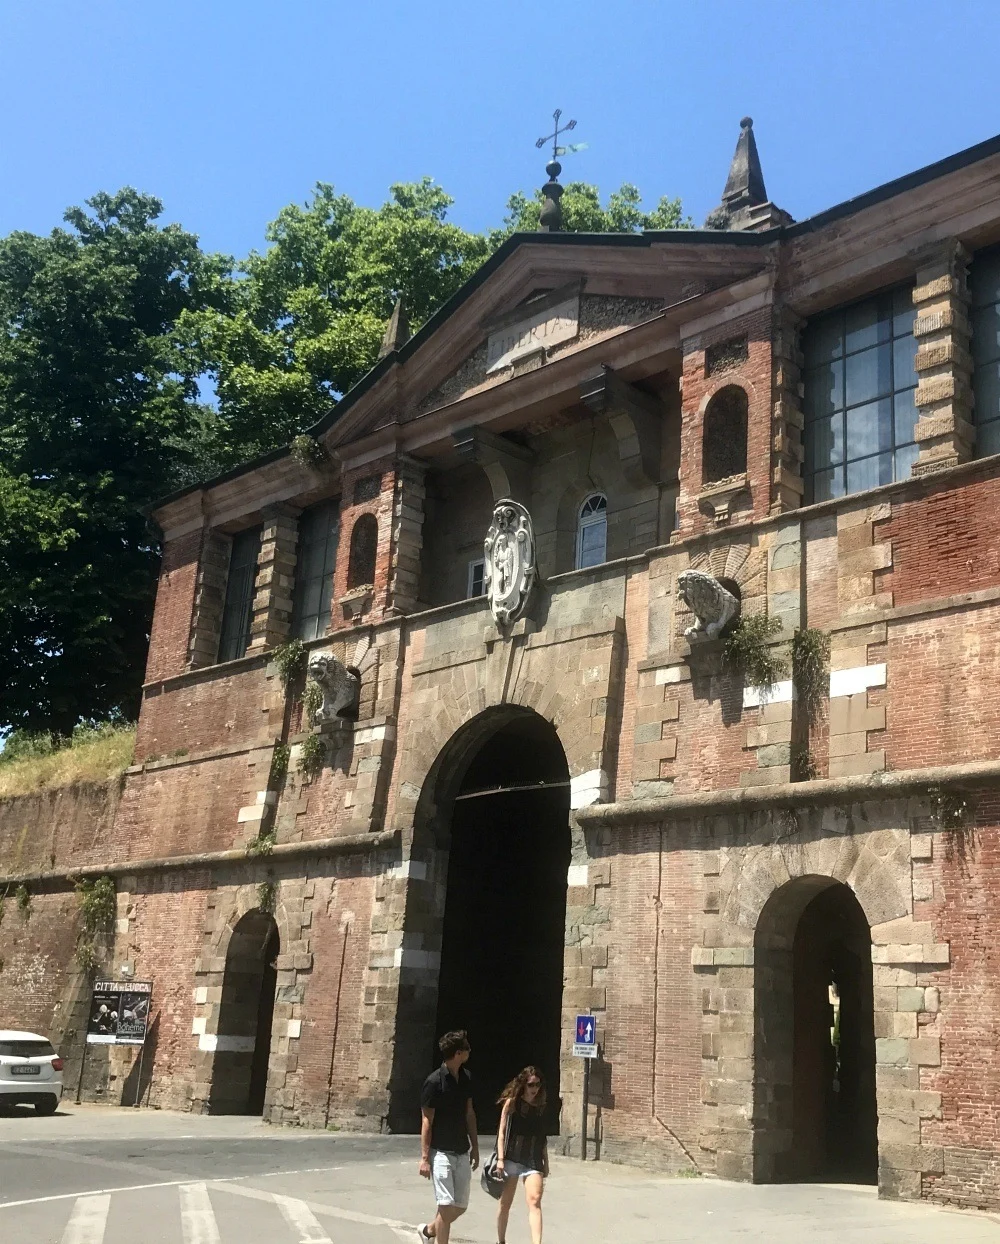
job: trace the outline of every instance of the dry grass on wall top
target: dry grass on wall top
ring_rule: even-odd
[[[28,795],[38,791],[57,788],[77,783],[103,783],[121,773],[132,762],[135,740],[135,726],[123,726],[80,731],[68,745],[45,753],[4,760],[0,752],[0,799]]]

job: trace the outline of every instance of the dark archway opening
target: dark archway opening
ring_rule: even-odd
[[[470,1062],[479,1128],[495,1131],[499,1114],[495,1101],[504,1084],[526,1064],[537,1064],[547,1077],[553,1131],[558,1127],[559,1063],[567,875],[570,858],[568,767],[554,727],[537,715],[524,713],[498,728],[473,756],[461,778],[453,806],[436,1027],[437,1033],[458,1028],[468,1029],[473,1052]]]
[[[769,902],[759,920],[755,962],[756,994],[755,1175],[767,1181],[818,1180],[876,1183],[878,1162],[873,987],[870,930],[862,908],[848,886],[822,878],[803,878],[784,887]]]
[[[209,1105],[211,1113],[262,1114],[264,1109],[277,977],[276,963],[280,947],[277,926],[269,914],[255,909],[244,915],[233,930],[227,954],[218,1022]]]

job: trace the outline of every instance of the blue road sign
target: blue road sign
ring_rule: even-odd
[[[596,1033],[596,1019],[591,1015],[577,1015],[574,1036],[573,1055],[583,1057],[595,1057],[597,1052]]]

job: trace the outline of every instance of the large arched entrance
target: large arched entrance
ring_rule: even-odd
[[[264,1107],[277,976],[276,962],[279,951],[279,935],[274,919],[266,912],[254,909],[243,916],[233,930],[227,952],[216,1039],[209,1107],[211,1113],[262,1114]]]
[[[497,1126],[496,1098],[504,1083],[529,1062],[541,1066],[547,1078],[555,1125],[557,1114],[567,875],[570,853],[568,767],[555,727],[536,714],[523,710],[477,720],[475,731],[452,764],[443,764],[437,781],[446,798],[438,803],[439,835],[447,840],[447,885],[442,928],[441,958],[435,1033],[462,1027],[470,1032],[476,1113],[484,1132]]]
[[[759,1181],[826,1179],[870,1183],[877,1182],[877,1125],[874,1017],[870,930],[863,910],[849,886],[826,877],[810,876],[791,881],[773,894],[760,914],[755,941],[754,1173]]]

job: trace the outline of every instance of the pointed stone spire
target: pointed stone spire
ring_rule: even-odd
[[[741,130],[720,205],[706,218],[705,227],[710,229],[735,230],[760,230],[791,222],[792,217],[768,201],[759,157],[752,126],[752,118],[745,116],[740,121]]]
[[[398,297],[395,303],[394,308],[386,329],[378,356],[379,360],[400,349],[410,337],[408,321],[405,310],[402,297]]]
[[[562,215],[560,201],[565,189],[556,181],[561,170],[561,164],[555,159],[546,164],[546,172],[549,179],[542,188],[542,193],[545,199],[541,210],[538,229],[542,231],[560,231],[562,226]]]
[[[752,127],[752,118],[745,116],[740,121],[741,130],[723,195],[723,204],[733,211],[768,202],[760,162]]]

